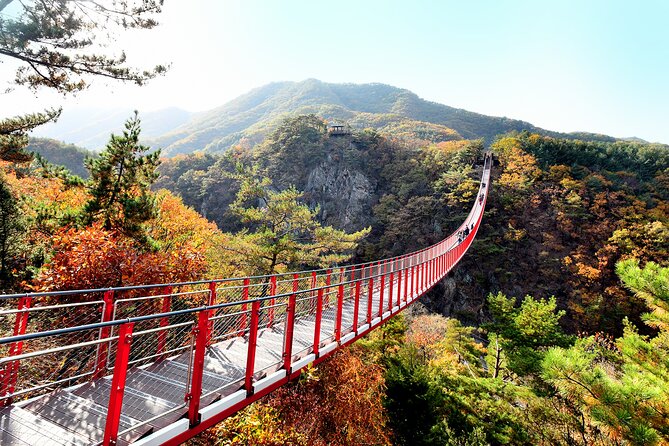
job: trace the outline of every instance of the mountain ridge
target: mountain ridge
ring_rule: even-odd
[[[260,142],[287,117],[302,114],[315,114],[329,121],[343,121],[355,128],[371,127],[393,137],[400,127],[403,134],[411,138],[433,142],[457,139],[484,139],[488,145],[497,135],[515,131],[527,131],[560,138],[610,142],[623,139],[587,132],[562,133],[544,129],[522,120],[485,115],[423,99],[409,90],[380,83],[355,84],[351,83],[327,83],[313,78],[298,82],[292,81],[273,82],[253,89],[220,106],[207,111],[192,113],[173,107],[155,112],[141,114],[144,142],[162,150],[163,154],[169,156],[198,151],[220,153],[237,144],[251,146]],[[119,133],[123,122],[129,115],[129,111],[124,109],[122,114],[118,109],[104,120],[99,117],[101,112],[87,114],[89,120],[96,119],[82,128],[77,128],[78,122],[87,122],[82,118],[77,119],[65,114],[60,123],[44,126],[35,136],[49,137],[88,148],[101,148],[112,132]],[[92,129],[94,134],[87,137],[74,138],[73,132],[85,133],[86,129]]]
[[[454,130],[461,138],[468,139],[484,138],[489,144],[497,134],[526,130],[547,135],[573,139],[577,138],[612,142],[617,139],[609,136],[580,132],[573,135],[542,129],[528,122],[504,117],[494,117],[452,107],[423,99],[409,90],[380,83],[357,84],[351,83],[327,83],[312,78],[299,82],[287,81],[270,83],[252,90],[219,107],[196,115],[188,122],[173,131],[152,140],[153,144],[163,147],[166,154],[172,155],[200,150],[208,152],[222,152],[236,143],[251,144],[259,143],[287,115],[314,113],[326,119],[346,121],[354,127],[372,127],[382,130],[386,126],[408,120],[443,126]]]

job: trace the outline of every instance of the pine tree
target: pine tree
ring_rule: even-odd
[[[511,371],[521,376],[532,375],[540,372],[541,363],[546,350],[553,346],[566,346],[571,343],[572,339],[564,334],[559,324],[559,320],[564,316],[565,312],[557,309],[556,299],[552,297],[548,299],[535,299],[531,296],[525,296],[520,306],[516,307],[517,298],[509,298],[500,292],[488,295],[488,305],[494,321],[486,326],[491,335],[495,352],[491,362],[494,364],[493,376],[499,375],[502,358],[506,358],[506,367]]]
[[[150,147],[139,144],[140,121],[137,112],[127,122],[122,136],[113,135],[99,158],[87,160],[87,166],[91,176],[91,197],[84,209],[84,220],[87,225],[95,221],[101,221],[105,229],[118,229],[130,236],[143,239],[141,224],[155,216],[156,208],[155,198],[149,189],[158,177],[156,169],[160,163],[158,150],[148,154]]]
[[[579,340],[575,346],[569,349],[550,349],[543,362],[543,377],[555,386],[562,396],[575,405],[616,444],[620,444],[643,445],[665,445],[669,443],[669,327],[667,313],[669,309],[669,269],[650,262],[641,269],[638,260],[632,259],[618,263],[616,270],[626,287],[645,300],[651,312],[644,315],[645,322],[659,331],[655,337],[642,336],[629,321],[625,320],[624,335],[614,341],[603,335],[598,335]]]
[[[369,233],[370,227],[350,234],[329,226],[322,226],[317,219],[319,209],[311,209],[300,201],[302,194],[292,186],[280,192],[272,190],[269,178],[259,178],[257,168],[239,170],[238,177],[241,181],[241,188],[230,208],[242,221],[250,227],[241,231],[230,238],[223,248],[233,254],[229,261],[250,274],[273,274],[280,268],[298,268],[304,266],[328,266],[347,260],[359,241]]]
[[[128,64],[125,54],[111,55],[108,49],[118,31],[130,29],[151,29],[157,25],[156,17],[161,11],[163,0],[139,0],[100,2],[80,0],[44,0],[36,2],[14,2],[10,0],[0,0],[0,57],[13,59],[19,65],[16,72],[15,83],[35,89],[43,86],[64,93],[81,91],[89,85],[92,76],[133,82],[139,85],[165,72],[167,67],[159,65],[150,70],[138,70]],[[3,9],[13,2],[16,12],[12,14],[2,14]]]
[[[33,155],[24,151],[24,149],[28,144],[28,138],[27,133],[36,127],[55,120],[60,116],[61,110],[50,109],[42,113],[36,113],[0,120],[0,160],[18,163],[23,163],[32,161]]]
[[[0,285],[7,284],[10,278],[10,273],[9,269],[12,256],[14,255],[19,248],[20,239],[23,232],[23,225],[19,207],[17,201],[9,187],[0,175]]]

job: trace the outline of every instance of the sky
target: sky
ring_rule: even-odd
[[[166,75],[142,87],[95,80],[92,87],[74,97],[64,97],[42,90],[36,95],[18,86],[9,94],[0,94],[0,118],[60,105],[65,113],[74,106],[129,107],[147,111],[173,106],[192,111],[212,109],[252,89],[274,81],[300,81],[311,77],[328,82],[370,83],[379,82],[411,90],[424,99],[480,113],[525,120],[537,126],[556,131],[588,131],[620,137],[636,136],[650,141],[669,142],[669,1],[571,0],[552,1],[452,0],[350,0],[332,2],[297,0],[166,0],[158,28],[118,35],[109,50],[125,50],[131,63],[141,67],[170,62],[171,68]],[[0,56],[0,91],[10,86],[16,64]]]

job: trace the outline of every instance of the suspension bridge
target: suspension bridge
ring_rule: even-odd
[[[297,377],[307,365],[319,363],[339,349],[375,329],[427,292],[459,262],[474,240],[484,213],[489,184],[492,159],[486,154],[478,195],[465,221],[455,232],[433,246],[397,257],[367,263],[320,270],[264,276],[180,283],[0,296],[0,352],[0,444],[22,446],[61,445],[178,445]]]

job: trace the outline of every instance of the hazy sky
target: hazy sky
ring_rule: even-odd
[[[173,63],[167,75],[141,88],[97,81],[93,87],[74,98],[64,98],[42,91],[37,97],[19,88],[14,93],[0,95],[0,117],[42,108],[48,105],[62,105],[65,110],[76,105],[121,106],[149,110],[172,106],[198,111],[216,107],[253,88],[274,81],[314,78],[329,82],[379,82],[409,89],[426,99],[477,112],[526,120],[541,127],[561,131],[593,131],[620,137],[633,136],[669,144],[669,1],[574,0],[544,1],[460,0],[406,1],[180,0],[166,0],[159,28],[119,37],[118,44],[136,64]],[[0,64],[0,88],[13,78],[11,62]]]

